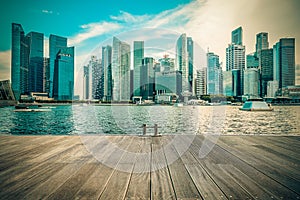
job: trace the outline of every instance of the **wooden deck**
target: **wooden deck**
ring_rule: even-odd
[[[0,199],[136,199],[300,199],[300,137],[296,136],[222,136],[218,138],[217,144],[213,145],[205,140],[204,136],[197,136],[191,140],[187,137],[183,136],[174,142],[174,136],[152,137],[128,136],[94,136],[92,147],[100,157],[95,158],[87,149],[81,137],[77,136],[16,136],[0,135]],[[213,146],[206,156],[199,156],[199,150],[206,145],[208,150]],[[178,156],[184,149],[184,144],[189,144],[188,149],[183,155]],[[119,148],[112,149],[112,144]]]

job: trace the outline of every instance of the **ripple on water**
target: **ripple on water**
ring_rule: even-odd
[[[142,124],[146,124],[152,127],[155,123],[160,126],[159,131],[162,134],[260,134],[300,134],[300,125],[299,120],[300,106],[275,106],[274,112],[250,112],[240,111],[238,107],[228,106],[216,107],[212,106],[202,107],[193,106],[183,107],[161,106],[87,106],[83,107],[77,106],[58,106],[50,112],[13,112],[13,107],[0,108],[0,133],[19,134],[119,134],[142,134]],[[153,129],[148,129],[149,133],[153,134]]]

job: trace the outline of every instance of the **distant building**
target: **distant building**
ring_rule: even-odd
[[[50,87],[49,83],[50,77],[50,59],[45,57],[44,58],[44,63],[43,78],[43,91],[44,93],[48,93],[49,95]]]
[[[279,82],[279,88],[283,88],[289,86],[294,86],[295,84],[295,38],[281,38],[273,47],[273,54],[274,64],[273,79]]]
[[[184,32],[178,39],[176,45],[176,69],[182,72],[182,91],[188,91],[192,92],[193,74],[193,43],[192,38],[186,36]]]
[[[166,71],[164,72],[156,72],[155,75],[155,91],[156,95],[170,94],[180,96],[182,92],[182,85],[181,87],[182,81],[182,75],[181,71]]]
[[[0,81],[0,100],[9,100],[14,101],[15,99],[12,88],[11,87],[10,81],[8,80],[3,80],[5,81]]]
[[[243,41],[242,43],[243,39],[242,34],[243,30],[242,32],[242,27],[240,27],[232,31],[231,36],[231,44],[239,45],[243,45]]]
[[[130,53],[130,45],[126,43],[121,41],[117,38],[113,36],[112,58],[112,68],[113,90],[113,101],[129,101],[130,99],[130,58],[131,60]]]
[[[102,47],[102,66],[104,78],[104,84],[103,82],[104,91],[103,100],[106,101],[111,101],[112,99],[112,86],[113,88],[112,81],[112,47],[108,45],[104,47]]]
[[[73,99],[74,91],[74,47],[69,47],[65,48],[61,48],[57,54],[56,56],[54,68],[53,97],[54,95],[55,100],[71,100]]]
[[[55,61],[57,57],[58,52],[62,49],[67,47],[67,38],[51,34],[49,38],[49,54],[50,58],[49,63],[49,74],[50,74],[48,82],[49,82],[49,97],[53,97],[53,91],[54,85],[53,87],[54,81],[54,75],[55,65]]]
[[[88,100],[90,97],[90,93],[89,95],[90,89],[90,73],[89,66],[84,66],[83,69],[84,69],[83,78],[83,98],[84,100]]]
[[[206,68],[202,68],[198,70],[197,71],[197,72],[195,88],[196,97],[199,99],[201,95],[206,95],[207,93],[206,84],[207,86],[206,81],[207,81],[206,74],[206,70],[207,72]]]
[[[222,70],[220,66],[219,60],[219,56],[211,52],[208,52],[207,55],[207,94],[216,95],[221,94],[223,93],[222,82]]]
[[[154,100],[155,88],[155,74],[154,63],[154,59],[149,57],[147,57],[142,59],[142,66],[140,70],[140,81],[141,95],[143,100]]]
[[[43,92],[43,80],[44,60],[43,62],[44,56],[44,34],[35,32],[31,32],[26,35],[26,39],[28,47],[28,92]]]
[[[11,57],[11,78],[12,84],[11,82],[12,87],[16,100],[20,99],[21,94],[25,94],[28,90],[28,59],[27,54],[28,56],[28,48],[26,40],[24,31],[21,25],[21,24],[12,23],[12,36]]]
[[[240,74],[237,76],[236,77],[236,78],[240,79],[235,81],[240,84],[239,86],[235,85],[236,86],[232,89],[237,89],[237,91],[235,91],[235,95],[240,96],[243,94],[243,74],[245,67],[245,46],[233,44],[230,44],[226,50],[226,71],[238,70]]]
[[[246,69],[244,73],[244,95],[247,95],[251,97],[259,97],[259,70],[254,68],[248,68],[250,69]]]
[[[169,71],[174,71],[175,69],[175,60],[174,58],[170,58],[169,55],[167,55],[167,54],[162,57],[164,58],[161,58],[158,60],[160,64],[160,70],[159,70],[160,72]]]
[[[141,74],[142,60],[144,57],[144,41],[134,41],[134,45],[133,60],[134,64],[133,66],[134,70],[133,75],[134,75],[133,84],[133,96],[141,96],[141,84],[140,86],[141,80]]]
[[[258,55],[260,51],[265,49],[269,49],[268,34],[269,33],[263,32],[259,33],[256,36],[256,52]]]
[[[256,54],[257,53],[251,53],[253,54],[248,54],[246,57],[246,68],[258,68],[259,66],[259,60]]]
[[[276,97],[276,96],[278,89],[278,81],[269,81],[267,84],[267,97]]]
[[[242,84],[240,83],[242,79],[240,78],[241,74],[240,70],[238,69],[233,69],[232,72],[232,96],[237,97],[237,96],[241,96],[243,94],[239,93],[241,92],[241,88],[240,88]]]
[[[268,82],[273,80],[273,49],[264,49],[260,51],[259,56],[259,65],[261,69],[261,92],[260,96],[264,98],[267,94],[267,84]]]
[[[232,78],[233,80],[232,71],[223,71],[223,94],[226,96],[233,96],[233,83]]]

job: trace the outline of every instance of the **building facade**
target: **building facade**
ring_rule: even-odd
[[[49,80],[46,81],[49,82],[49,97],[53,97],[53,93],[54,75],[55,61],[57,57],[58,52],[62,49],[67,47],[67,38],[51,34],[49,38],[49,56],[50,60],[49,61]]]
[[[155,74],[154,63],[154,59],[150,57],[147,57],[142,59],[142,66],[140,72],[140,86],[142,99],[147,100],[154,100],[155,92]]]
[[[104,47],[102,47],[102,65],[104,76],[104,83],[103,85],[104,89],[104,93],[103,100],[106,101],[110,102],[112,99],[112,47],[108,45]]]
[[[219,60],[219,56],[211,52],[207,53],[207,94],[216,95],[221,94],[223,93],[222,83],[222,70],[220,66]]]
[[[144,41],[134,41],[134,45],[133,60],[134,63],[133,68],[134,69],[133,74],[133,96],[141,96],[141,75],[142,60],[144,57]]]
[[[294,86],[295,84],[295,38],[281,38],[273,47],[274,52],[273,50],[274,67],[273,76],[274,80],[278,81],[279,87],[280,88],[282,88],[288,86]]]
[[[28,92],[43,92],[43,85],[44,79],[43,81],[44,75],[44,34],[35,32],[31,32],[26,35],[26,39],[28,47]]]
[[[195,88],[196,97],[199,99],[200,99],[201,95],[206,95],[207,93],[207,86],[206,88],[207,84],[207,79],[206,74],[207,70],[206,68],[202,68],[198,70],[197,71],[197,72]]]
[[[259,63],[261,76],[260,78],[261,84],[260,95],[261,97],[265,97],[267,94],[267,86],[268,82],[273,80],[273,49],[262,49],[264,50],[260,50],[259,57]]]
[[[57,100],[72,100],[74,95],[74,47],[69,47],[65,48],[61,48],[57,54],[56,56],[54,68],[53,89],[53,95],[56,101]]]
[[[176,70],[177,70],[181,71],[182,75],[182,91],[187,91],[192,92],[193,74],[193,43],[192,38],[186,36],[184,32],[178,39],[176,45]]]
[[[243,33],[242,27],[238,27],[238,28],[232,31],[231,36],[231,44],[242,45],[243,45],[242,40],[243,42],[243,37],[242,33]]]
[[[11,56],[11,81],[12,89],[14,93],[16,100],[19,100],[21,95],[27,92],[28,78],[28,66],[26,58],[28,48],[26,44],[25,34],[21,24],[12,23],[12,35]]]
[[[130,45],[126,43],[121,41],[117,38],[113,36],[112,58],[112,65],[113,95],[113,101],[129,101],[130,99],[130,58],[131,60],[130,53]]]
[[[248,68],[250,69],[246,69],[244,73],[244,95],[248,95],[250,97],[259,97],[259,86],[260,88],[259,79],[259,70],[255,68]]]

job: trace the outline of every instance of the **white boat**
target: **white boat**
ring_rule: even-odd
[[[183,103],[175,103],[174,106],[177,107],[183,107]]]
[[[50,109],[34,109],[27,108],[23,109],[17,109],[13,111],[15,112],[48,112],[52,110]]]
[[[240,108],[240,110],[247,111],[271,111],[275,110],[270,106],[272,105],[268,104],[260,99],[251,99],[253,100],[249,99],[251,100],[247,100],[244,104],[242,108]]]

